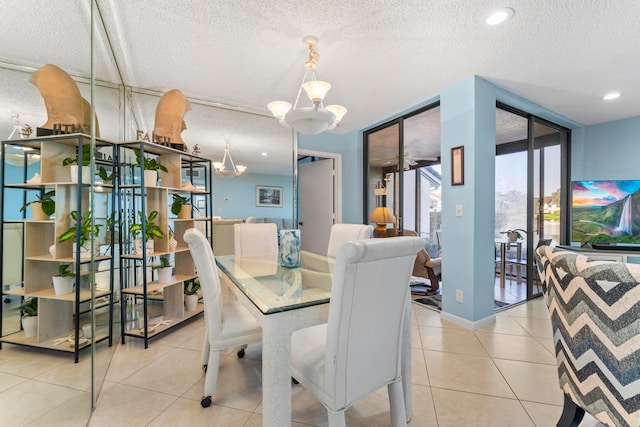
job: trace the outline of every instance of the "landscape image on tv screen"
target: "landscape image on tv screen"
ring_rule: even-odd
[[[612,180],[590,181],[585,180],[572,182],[572,242],[622,243],[640,244],[640,180]]]

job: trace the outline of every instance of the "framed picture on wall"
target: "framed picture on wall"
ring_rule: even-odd
[[[459,146],[451,149],[451,185],[464,185],[464,146]]]
[[[256,186],[256,206],[261,207],[282,207],[282,194],[283,189],[282,187],[264,186]]]

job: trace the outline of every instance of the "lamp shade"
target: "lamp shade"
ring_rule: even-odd
[[[388,208],[384,206],[380,206],[375,208],[371,214],[369,220],[377,224],[382,224],[395,223],[396,219],[395,217]]]
[[[272,101],[267,106],[268,108],[274,116],[280,120],[282,120],[292,107],[291,103],[284,101]]]
[[[323,81],[313,80],[303,84],[303,88],[304,88],[310,100],[314,103],[320,103],[324,98],[331,87],[330,83]]]

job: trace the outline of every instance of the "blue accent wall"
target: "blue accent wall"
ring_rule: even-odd
[[[639,155],[640,151],[640,116],[595,125],[587,126],[584,131],[584,140],[579,144],[573,144],[574,153],[572,172],[572,180],[605,180],[640,179]]]
[[[293,176],[243,173],[243,175],[226,180],[218,178],[214,173],[212,185],[214,196],[214,215],[221,216],[226,219],[235,218],[245,219],[249,216],[293,219]],[[256,207],[256,185],[283,187],[283,207]]]

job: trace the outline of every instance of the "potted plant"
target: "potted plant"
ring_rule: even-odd
[[[60,264],[58,267],[58,274],[52,277],[53,281],[54,289],[56,295],[61,295],[71,293],[73,290],[74,281],[76,274],[69,270],[70,264]]]
[[[88,144],[82,146],[82,158],[81,162],[82,170],[82,183],[89,183],[91,180],[91,170],[89,167],[91,160],[91,146]],[[72,183],[77,183],[78,173],[79,160],[77,155],[74,157],[68,157],[63,160],[63,166],[70,165],[70,177]]]
[[[92,211],[87,211],[82,217],[80,221],[80,259],[91,258],[91,250],[90,245],[92,237],[98,237],[102,224],[96,224],[92,227]],[[70,213],[71,218],[76,222],[67,231],[60,235],[58,239],[60,243],[77,237],[77,232],[78,214],[75,210]],[[99,249],[99,244],[95,247]]]
[[[511,229],[513,230],[508,230],[500,232],[502,234],[506,234],[509,241],[511,242],[515,242],[518,240],[523,240],[526,235],[526,230],[522,229]]]
[[[137,165],[142,166],[145,175],[144,177],[145,185],[156,185],[158,178],[158,171],[161,170],[165,172],[168,172],[167,168],[154,158],[149,158],[142,155],[139,149],[134,149]]]
[[[31,297],[24,300],[22,305],[14,309],[17,310],[21,310],[23,313],[21,321],[24,332],[25,337],[33,337],[37,335],[37,325],[38,303],[38,299],[34,297]]]
[[[117,174],[116,170],[112,170],[109,174],[106,169],[102,166],[100,166],[97,175],[102,181],[104,185],[111,185],[114,178]]]
[[[163,238],[164,234],[160,227],[153,222],[159,214],[158,211],[153,210],[145,219],[141,211],[138,211],[138,215],[140,219],[140,223],[132,224],[129,229],[129,233],[134,237],[134,250],[135,254],[142,254],[142,220],[145,224],[145,235],[144,237],[146,241],[145,246],[147,255],[152,255],[154,251],[154,237]]]
[[[192,206],[190,198],[182,196],[177,194],[172,194],[173,200],[171,206],[171,212],[175,215],[177,215],[179,219],[187,219],[191,218],[191,214],[192,208],[199,212],[197,207]]]
[[[38,194],[37,196],[37,200],[35,200],[28,202],[21,207],[20,212],[25,211],[28,206],[31,206],[33,220],[48,220],[55,211],[55,201],[53,198],[55,191],[53,190],[47,192]]]
[[[170,283],[172,275],[173,269],[167,257],[160,257],[160,264],[151,268],[158,271],[158,283]]]
[[[191,281],[184,281],[184,291],[185,299],[186,311],[195,311],[197,307],[198,299],[198,293],[200,286],[199,280],[197,278]]]

